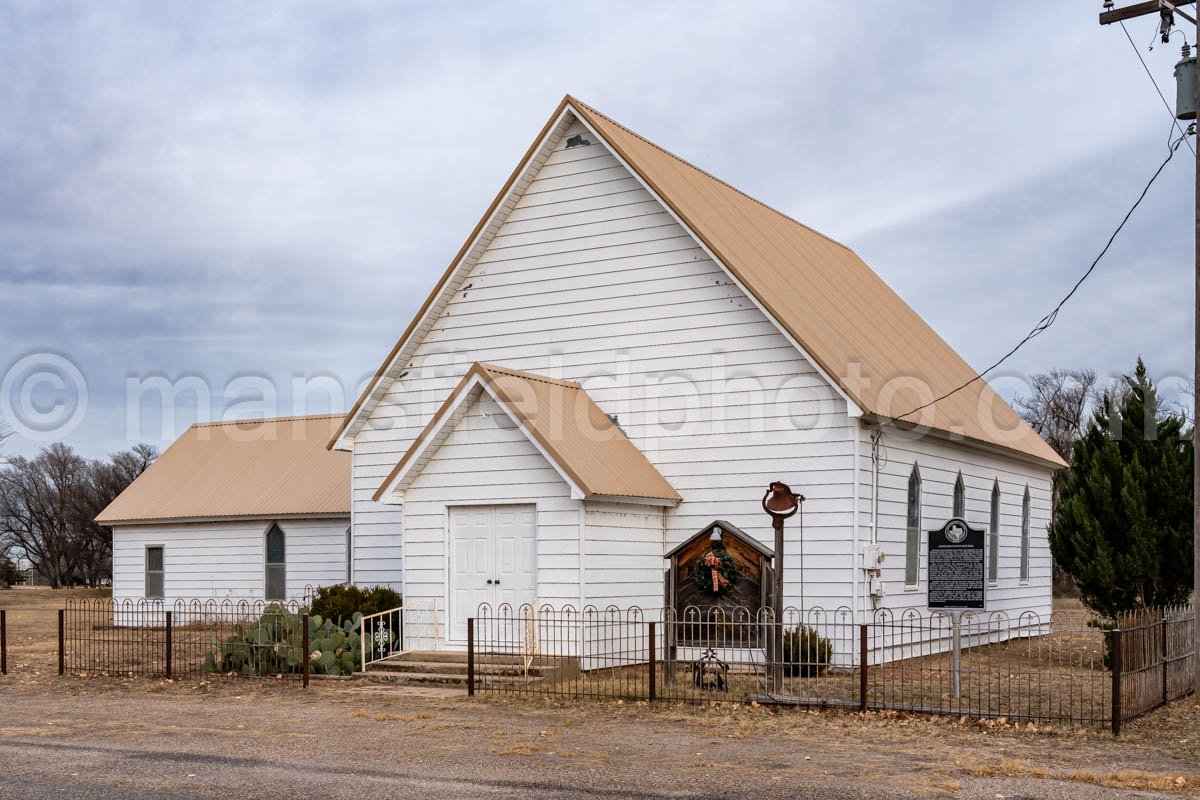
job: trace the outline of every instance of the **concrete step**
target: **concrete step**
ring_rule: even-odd
[[[461,686],[465,688],[467,684],[466,674],[403,672],[387,672],[373,671],[368,668],[368,672],[361,674],[366,680],[377,683],[452,686]]]
[[[467,653],[458,651],[414,651],[396,655],[375,663],[418,663],[427,664],[436,663],[461,665],[465,671],[467,660]],[[476,665],[524,665],[528,657],[518,654],[506,654],[476,653]],[[540,657],[534,657],[531,665],[543,668],[553,668],[561,664],[563,660]]]
[[[390,657],[386,662],[407,661],[426,663],[456,663],[465,665],[467,661],[467,653],[463,651],[414,651]]]
[[[429,661],[395,660],[387,660],[368,665],[367,672],[440,674],[451,675],[461,675],[464,680],[467,673],[467,663]],[[522,675],[527,674],[533,677],[541,677],[554,672],[554,668],[532,666],[527,671],[518,664],[498,664],[484,662],[476,664],[476,672],[480,675]]]
[[[467,688],[467,679],[465,673],[461,675],[442,673],[394,672],[369,672],[355,676],[372,683],[394,685],[408,685],[454,687]],[[476,676],[476,686],[485,684],[490,686],[526,684],[538,680],[496,675]]]

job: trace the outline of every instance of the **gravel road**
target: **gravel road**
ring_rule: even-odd
[[[1115,743],[1103,733],[1033,733],[929,721],[867,718],[846,714],[775,713],[741,706],[704,709],[469,700],[453,693],[327,682],[309,690],[233,681],[194,685],[57,678],[37,683],[0,682],[0,798],[239,798],[460,798],[919,797],[1082,799],[1157,795],[1134,790],[1148,787],[1186,793],[1200,790],[1200,761],[1195,745],[1131,740]],[[1197,715],[1188,710],[1179,729],[1193,729]]]

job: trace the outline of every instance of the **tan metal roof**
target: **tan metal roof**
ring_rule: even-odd
[[[873,272],[853,251],[752,198],[645,139],[587,105],[572,99],[572,106],[650,186],[865,413],[892,419],[977,378],[977,374],[935,331]],[[907,420],[1021,453],[1063,467],[1061,459],[983,379]],[[919,381],[931,390],[924,395],[903,388],[907,381]]]
[[[868,417],[896,418],[1004,450],[1015,452],[1053,466],[1066,466],[1059,457],[982,378],[920,413],[908,416],[913,409],[978,377],[975,371],[849,248],[791,219],[645,139],[575,98],[566,96],[538,137],[543,137],[566,107],[586,122],[665,203],[834,382]],[[415,332],[417,321],[439,296],[478,235],[535,154],[535,141],[397,344],[335,434],[329,447],[346,431],[392,363]]]
[[[585,499],[594,496],[626,497],[671,502],[681,501],[680,495],[578,384],[477,362],[471,367],[376,492],[375,499],[380,500],[399,475],[415,475],[449,433],[454,425],[446,424],[448,415],[464,411],[472,396],[463,392],[474,383],[487,388],[499,403],[507,409],[540,448],[582,492]]]
[[[329,451],[324,446],[341,421],[342,414],[192,425],[157,461],[96,518],[98,522],[109,525],[125,522],[243,517],[262,518],[304,515],[350,515],[350,456],[347,452]]]

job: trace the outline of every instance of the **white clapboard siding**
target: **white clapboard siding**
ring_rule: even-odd
[[[213,522],[136,525],[118,527],[114,530],[113,553],[113,598],[118,600],[143,598],[145,587],[145,548],[160,544],[164,549],[164,588],[166,601],[201,599],[261,600],[265,594],[265,535],[272,520],[238,520]],[[346,533],[350,519],[285,519],[278,522],[286,537],[286,586],[288,599],[301,600],[307,587],[318,587],[346,581]]]
[[[404,515],[405,533],[405,602],[446,606],[446,583],[450,569],[446,525],[447,508],[463,503],[530,504],[536,505],[537,533],[537,603],[579,605],[579,552],[581,501],[571,499],[569,486],[486,392],[473,403],[405,493]],[[443,469],[443,459],[462,466],[457,470]]]
[[[1051,507],[1051,470],[1031,463],[930,436],[918,438],[885,427],[879,483],[879,542],[884,548],[886,561],[881,575],[889,588],[882,607],[898,610],[925,607],[927,594],[927,531],[940,527],[951,516],[954,485],[960,472],[964,479],[966,520],[974,527],[989,530],[991,494],[994,482],[998,480],[1001,493],[998,580],[988,587],[988,611],[1004,612],[1015,618],[1026,611],[1045,615],[1051,612],[1051,561],[1047,533]],[[919,583],[912,587],[905,586],[905,553],[908,480],[915,462],[921,475],[921,538]],[[871,533],[872,493],[871,430],[864,429],[860,452],[860,542],[869,542]],[[1029,581],[1020,581],[1021,520],[1023,496],[1028,486],[1031,501]]]
[[[585,519],[585,544],[586,604],[603,610],[611,606],[624,609],[636,606],[648,613],[647,619],[658,619],[655,613],[664,606],[665,513],[663,509],[642,507],[631,505],[587,502]]]
[[[396,560],[403,554],[407,581],[420,581],[419,593],[443,592],[442,511],[434,506],[414,507],[417,495],[410,488],[402,546],[400,513],[368,499],[473,362],[487,362],[580,382],[605,412],[616,415],[623,430],[683,496],[683,503],[664,512],[659,555],[716,518],[726,519],[770,544],[773,532],[758,503],[767,482],[783,479],[808,495],[804,523],[806,561],[801,572],[799,520],[788,527],[789,559],[785,577],[789,602],[799,603],[802,581],[806,604],[844,605],[852,556],[854,441],[857,425],[848,418],[845,402],[791,344],[602,144],[565,150],[565,135],[533,173],[465,277],[399,371],[408,373],[391,384],[354,440],[356,550],[371,547],[383,560],[356,558],[357,576],[399,582]],[[517,502],[551,488],[545,480],[517,486],[508,471],[488,465],[489,460],[519,458],[527,442],[492,442],[482,455],[456,447],[445,448],[419,481],[437,481]],[[661,573],[651,577],[646,533],[629,530],[629,522],[658,516],[632,505],[618,521],[607,517],[597,530],[605,536],[627,535],[632,549],[625,565],[645,588],[635,591],[609,579],[621,570],[620,556],[604,551],[596,579],[612,597],[661,597]],[[577,566],[558,560],[566,538],[548,531],[555,555],[538,568],[552,596],[575,604],[580,593]],[[567,507],[565,485],[552,499],[556,509]],[[590,603],[606,599],[590,596],[593,574],[584,564]]]
[[[391,453],[384,459],[372,459],[369,452],[361,452],[356,448],[352,454],[353,479],[352,484],[354,571],[354,583],[363,586],[385,586],[403,592],[403,516],[400,509],[376,503],[371,499],[375,491],[397,460]],[[361,440],[368,441],[379,432],[364,430],[358,435]]]

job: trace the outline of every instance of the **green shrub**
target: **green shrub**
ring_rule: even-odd
[[[310,614],[319,615],[325,618],[341,621],[352,617],[355,612],[361,612],[359,607],[362,603],[362,590],[357,587],[339,584],[328,586],[320,587],[312,599],[310,606]]]
[[[1087,621],[1087,627],[1098,629],[1103,632],[1103,645],[1104,651],[1102,660],[1103,666],[1106,670],[1111,670],[1112,666],[1113,642],[1113,633],[1119,626],[1115,620],[1098,618]]]
[[[366,616],[400,607],[403,603],[401,594],[387,587],[373,587],[368,589],[342,584],[337,584],[319,588],[312,600],[310,613],[343,623],[358,614]]]
[[[818,635],[816,631],[806,626],[784,630],[783,655],[786,675],[790,677],[813,677],[821,674],[827,669],[832,657],[832,646],[829,640]]]
[[[291,612],[278,603],[266,607],[262,616],[256,622],[236,625],[234,634],[224,639],[214,636],[211,641],[212,649],[206,656],[202,668],[204,674],[232,674],[250,677],[301,673],[306,655],[310,664],[310,674],[331,675],[351,675],[361,662],[360,637],[357,630],[359,615],[355,614],[340,624],[319,615],[309,616],[309,652],[304,654],[302,616]]]

